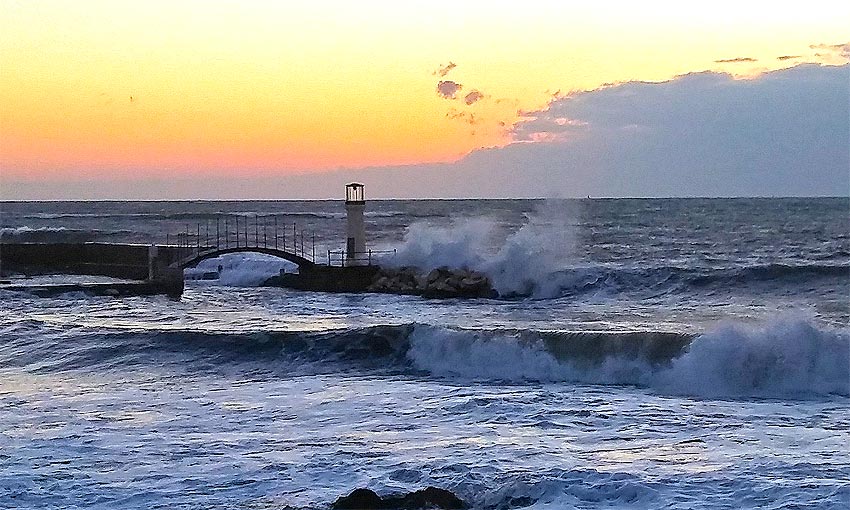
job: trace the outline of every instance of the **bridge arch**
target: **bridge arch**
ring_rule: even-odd
[[[201,261],[233,253],[259,253],[279,258],[293,263],[299,266],[299,268],[307,268],[315,266],[314,262],[300,255],[279,249],[264,247],[250,246],[246,247],[214,248],[206,251],[196,252],[184,258],[172,263],[170,267],[178,269],[182,269],[196,267]]]

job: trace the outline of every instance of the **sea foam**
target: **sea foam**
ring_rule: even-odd
[[[663,360],[632,351],[611,352],[596,359],[558,356],[542,337],[536,339],[509,333],[496,333],[418,326],[412,332],[407,356],[416,368],[440,377],[478,380],[559,382],[563,381],[596,384],[622,384],[649,387],[661,392],[706,397],[741,397],[746,396],[803,398],[819,395],[835,395],[850,396],[850,331],[834,329],[820,329],[805,321],[781,321],[759,328],[736,325],[728,325],[695,337],[679,355]]]
[[[235,253],[201,261],[195,268],[188,268],[184,270],[186,277],[198,279],[205,273],[211,273],[218,272],[218,277],[211,282],[221,285],[239,287],[255,287],[260,285],[270,277],[279,274],[282,269],[288,272],[297,272],[297,265],[285,260],[272,256],[256,253],[244,252],[246,253]]]
[[[441,266],[464,267],[485,272],[491,279],[496,290],[502,295],[533,295],[537,297],[556,297],[560,291],[560,283],[549,276],[570,265],[575,251],[575,205],[561,201],[545,201],[540,204],[519,229],[505,236],[501,232],[502,226],[495,218],[478,218],[459,220],[447,225],[436,225],[421,222],[410,225],[392,263],[429,269]]]

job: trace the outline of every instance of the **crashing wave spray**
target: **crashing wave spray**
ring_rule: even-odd
[[[297,266],[291,262],[271,256],[255,253],[236,253],[201,261],[195,268],[188,268],[183,271],[189,279],[197,279],[206,273],[218,273],[218,277],[211,282],[226,286],[245,287],[255,287],[260,285],[270,277],[279,274],[281,270],[292,272],[297,271]]]
[[[557,296],[561,286],[549,276],[567,267],[574,258],[576,233],[575,216],[576,203],[563,200],[546,200],[537,205],[525,224],[519,229],[504,237],[504,226],[492,218],[479,218],[456,221],[448,226],[437,226],[427,223],[415,223],[410,226],[393,262],[398,265],[407,265],[427,269],[443,266],[461,267],[482,271],[490,277],[495,289],[502,295],[531,295],[544,298]]]

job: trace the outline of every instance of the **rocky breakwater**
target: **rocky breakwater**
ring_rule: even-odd
[[[493,298],[498,297],[498,292],[494,289],[490,280],[484,273],[463,268],[457,269],[449,268],[444,266],[425,273],[416,267],[382,268],[376,272],[366,291],[371,292],[418,295],[430,298],[455,298],[459,297],[470,298]]]

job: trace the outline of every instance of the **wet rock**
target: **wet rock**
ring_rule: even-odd
[[[335,510],[352,510],[381,509],[385,508],[383,499],[374,492],[368,489],[355,489],[351,494],[339,498],[333,503],[331,508]]]
[[[391,268],[381,268],[374,276],[366,291],[374,292],[421,295],[432,298],[479,297],[494,297],[499,296],[493,289],[489,278],[482,273],[463,268],[459,269],[452,269],[444,266],[432,270],[426,274],[422,274],[418,269],[413,267]]]
[[[340,497],[333,503],[331,508],[335,510],[415,510],[438,509],[453,510],[467,508],[467,504],[451,492],[447,490],[429,486],[429,487],[406,494],[389,496],[382,498],[369,489],[357,489],[347,496]]]

